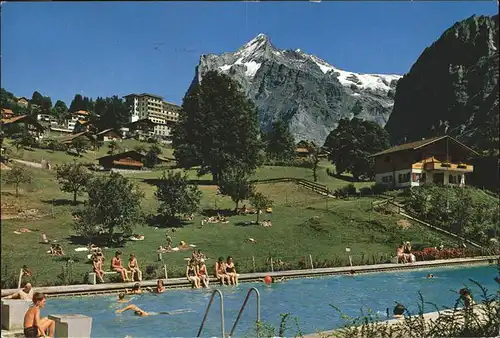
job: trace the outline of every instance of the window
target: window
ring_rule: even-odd
[[[411,173],[409,172],[404,174],[399,174],[398,177],[398,182],[401,183],[405,183],[410,181],[410,175]]]
[[[382,178],[382,182],[387,183],[393,182],[392,181],[392,175],[387,175],[389,176],[383,176]]]
[[[449,183],[451,184],[455,184],[459,183],[457,181],[457,176],[453,175],[449,175]]]

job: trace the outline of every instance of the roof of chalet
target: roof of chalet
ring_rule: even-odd
[[[3,114],[12,115],[14,115],[13,111],[10,109],[6,108],[2,108],[1,110]]]
[[[66,136],[60,139],[61,142],[63,143],[70,142],[77,138],[81,136],[86,136],[89,138],[93,139],[93,136],[86,131],[84,131],[82,132],[77,133],[67,136]]]
[[[141,153],[135,150],[131,150],[129,151],[128,151],[112,155],[109,155],[98,158],[95,160],[98,160],[110,158],[123,158],[127,156],[128,155],[136,154],[142,157],[144,157],[145,156]]]
[[[298,149],[297,147],[295,151],[298,153],[309,153],[309,150],[307,148],[299,147]]]
[[[120,134],[113,128],[109,128],[104,130],[103,130],[97,133],[96,135],[102,135],[107,133],[111,131],[115,132],[118,136]]]
[[[14,124],[16,123],[23,122],[23,120],[30,120],[27,122],[32,125],[39,129],[43,130],[46,128],[40,124],[36,119],[29,115],[22,115],[20,116],[16,116],[9,118],[5,118],[1,119],[1,124],[4,125]]]
[[[80,111],[73,112],[73,114],[80,115],[88,115],[89,113],[88,111],[82,110],[78,110]]]
[[[25,97],[17,97],[17,101],[24,99],[25,100],[29,102],[29,99]]]
[[[436,142],[441,140],[447,138],[451,140],[476,155],[480,155],[477,152],[460,142],[448,135],[438,136],[408,143],[395,146],[382,151],[375,154],[370,155],[370,157],[375,157],[392,153],[408,150],[415,150]]]

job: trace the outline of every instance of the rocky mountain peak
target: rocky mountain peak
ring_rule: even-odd
[[[240,83],[247,94],[256,104],[260,114],[260,119],[264,130],[277,118],[289,124],[291,130],[297,140],[305,139],[314,141],[321,144],[331,130],[335,128],[338,120],[345,117],[351,118],[355,116],[359,118],[375,121],[384,126],[392,109],[394,90],[400,75],[366,74],[345,71],[335,67],[317,56],[308,54],[301,50],[282,50],[274,46],[267,35],[260,34],[233,52],[228,52],[218,55],[213,54],[203,55],[197,68],[197,80],[201,81],[204,73],[213,69],[225,73]]]

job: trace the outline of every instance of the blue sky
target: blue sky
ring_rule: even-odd
[[[180,104],[193,76],[200,54],[219,53],[235,50],[261,32],[269,35],[273,44],[280,49],[301,49],[305,52],[319,56],[338,68],[354,72],[403,74],[408,70],[425,48],[437,39],[451,25],[472,15],[492,15],[498,13],[496,1],[472,2],[326,2],[319,3],[299,2],[171,2],[77,2],[3,3],[1,26],[1,86],[17,95],[31,97],[34,90],[51,97],[54,104],[57,99],[63,99],[68,105],[76,93],[92,97],[118,95],[122,96],[133,92],[148,92],[160,95],[170,102]]]

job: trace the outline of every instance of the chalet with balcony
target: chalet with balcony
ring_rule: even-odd
[[[138,170],[142,169],[144,165],[143,163],[145,159],[144,155],[134,150],[117,154],[105,156],[97,159],[101,166],[108,170],[113,169],[125,169]]]
[[[383,184],[395,188],[404,188],[414,186],[419,186],[427,183],[444,184],[453,184],[459,186],[465,186],[466,174],[473,172],[473,167],[470,163],[471,158],[480,155],[470,148],[451,137],[446,135],[422,140],[400,145],[390,148],[370,156],[375,159],[375,179],[377,184]]]
[[[29,100],[27,98],[23,97],[19,97],[18,99],[17,97],[17,104],[20,106],[24,107],[28,107],[29,105]]]

